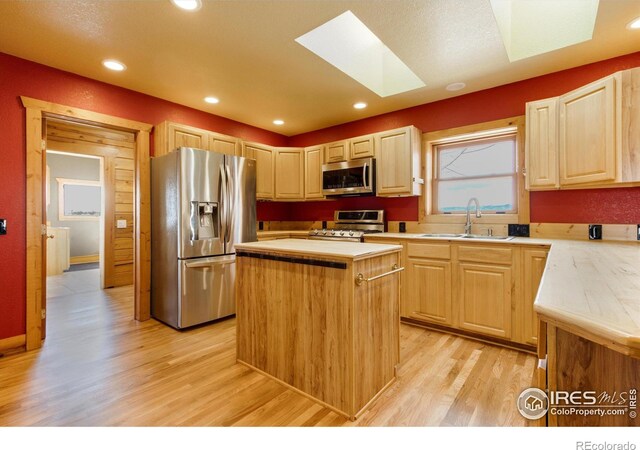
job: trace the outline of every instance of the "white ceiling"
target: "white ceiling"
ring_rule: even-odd
[[[0,4],[0,51],[68,71],[288,135],[292,135],[528,78],[640,50],[640,30],[630,31],[624,26],[640,14],[640,0],[601,0],[593,40],[510,64],[488,0],[203,0],[203,7],[197,12],[180,11],[167,0],[91,0],[25,1],[3,0]],[[381,98],[301,46],[294,39],[349,9],[362,21],[426,83],[425,87],[407,93]],[[115,73],[102,68],[101,60],[114,57],[129,66],[125,72]],[[458,80],[467,83],[465,90],[451,93],[443,87]],[[219,97],[220,104],[210,106],[202,101],[208,95]],[[368,102],[369,108],[357,111],[351,106],[357,101]],[[280,117],[287,123],[279,127],[271,123]]]

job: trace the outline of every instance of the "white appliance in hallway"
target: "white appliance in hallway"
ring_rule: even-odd
[[[152,160],[152,177],[151,312],[153,317],[175,328],[181,329],[235,314],[235,243],[256,241],[256,169],[254,160],[197,149],[184,147]]]

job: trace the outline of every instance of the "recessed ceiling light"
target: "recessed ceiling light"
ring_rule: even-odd
[[[448,85],[447,85],[445,89],[448,91],[457,91],[462,89],[466,87],[466,84],[463,82],[456,82]]]
[[[515,0],[489,0],[510,62],[521,60],[584,42],[592,39],[600,0],[527,1]]]
[[[627,29],[633,30],[640,29],[640,17],[638,17],[627,24]]]
[[[356,103],[352,106],[356,109],[363,109],[367,107],[367,103],[361,102],[357,102],[359,103]]]
[[[211,96],[208,96],[204,98],[204,101],[211,104],[215,104],[219,103],[219,99],[215,97]]]
[[[284,121],[280,119],[275,119],[277,120],[273,120],[273,124],[278,125],[283,125],[284,123]]]
[[[123,71],[126,69],[126,65],[116,60],[111,59],[107,59],[102,61],[103,66],[111,70],[116,71]]]
[[[202,6],[201,0],[170,0],[175,6],[181,9],[189,11],[194,11],[199,10]]]
[[[425,83],[360,20],[351,11],[347,11],[342,14],[299,37],[294,40],[381,97],[386,97],[424,87]]]

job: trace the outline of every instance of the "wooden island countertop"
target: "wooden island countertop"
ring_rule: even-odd
[[[398,245],[380,244],[319,240],[293,239],[279,239],[275,240],[237,244],[235,246],[237,250],[251,252],[264,252],[291,255],[347,260],[357,260],[376,255],[380,255],[395,251],[402,250],[402,247]]]

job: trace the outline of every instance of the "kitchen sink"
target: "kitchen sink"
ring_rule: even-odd
[[[511,236],[496,236],[482,235],[470,234],[466,234],[464,235],[459,235],[460,238],[474,239],[493,240],[511,240],[515,237]]]
[[[433,233],[431,234],[424,234],[420,236],[424,237],[443,238],[456,238],[464,236],[461,234],[441,233]]]

